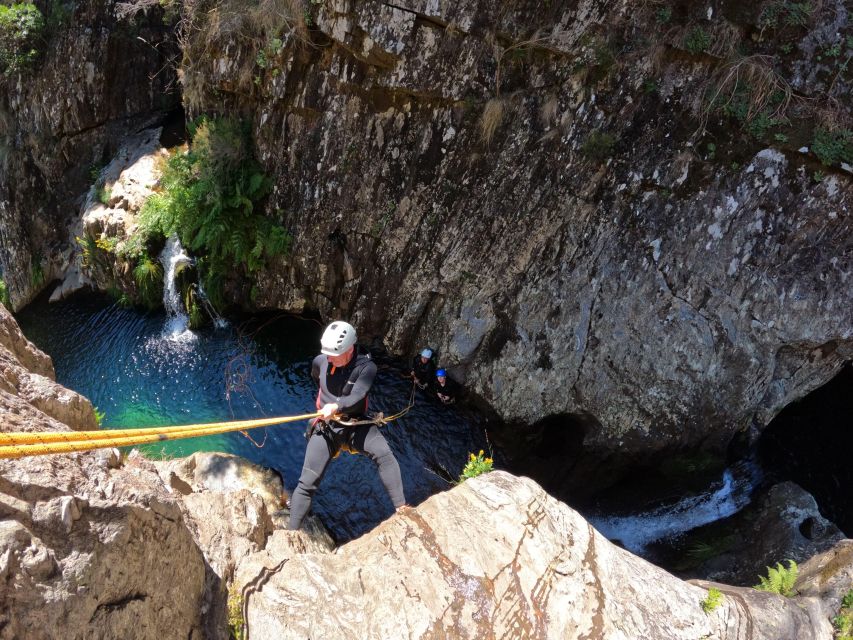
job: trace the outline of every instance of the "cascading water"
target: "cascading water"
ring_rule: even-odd
[[[735,514],[749,504],[753,492],[761,480],[761,470],[753,459],[747,459],[725,470],[720,485],[716,488],[701,494],[683,498],[674,504],[662,506],[647,512],[628,516],[615,516],[593,515],[588,518],[597,530],[611,540],[617,540],[627,549],[642,556],[648,545],[656,541],[675,538],[693,529]]]
[[[191,263],[191,260],[184,250],[177,236],[173,235],[167,240],[166,244],[159,257],[160,261],[164,268],[164,287],[163,302],[167,317],[165,329],[165,336],[171,339],[180,340],[192,339],[195,334],[188,329],[189,319],[184,310],[180,295],[175,282],[175,276],[180,267]]]

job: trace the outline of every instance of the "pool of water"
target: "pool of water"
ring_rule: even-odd
[[[51,305],[44,296],[16,315],[25,335],[53,359],[58,382],[88,397],[103,415],[102,426],[108,428],[174,425],[305,413],[313,411],[316,388],[309,374],[310,360],[317,354],[322,325],[280,314],[230,320],[228,326],[191,332],[171,332],[166,314],[119,308],[108,296],[85,293]],[[470,451],[488,448],[482,420],[476,415],[444,406],[418,391],[414,407],[405,416],[382,429],[400,465],[407,499],[413,505],[450,486],[445,477],[458,477]],[[372,462],[363,456],[343,454],[331,463],[312,507],[339,543],[359,536],[390,515],[393,509]],[[142,446],[151,457],[180,457],[196,451],[225,451],[279,471],[289,493],[297,484],[305,449],[304,422],[250,431],[252,440],[236,433]],[[401,370],[394,362],[378,359],[379,370],[370,399],[371,408],[389,414],[407,406],[412,384],[400,376]]]

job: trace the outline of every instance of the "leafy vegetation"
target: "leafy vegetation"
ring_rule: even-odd
[[[844,162],[853,165],[853,131],[845,128],[834,130],[818,128],[815,132],[812,144],[812,150],[820,160],[823,165],[828,166]]]
[[[791,597],[795,594],[793,588],[798,575],[798,565],[792,560],[788,560],[788,566],[786,569],[781,562],[777,564],[775,568],[767,567],[768,571],[768,576],[759,576],[760,583],[754,587],[755,589],[774,593],[787,597]]]
[[[147,254],[143,254],[139,259],[133,273],[141,301],[146,306],[151,309],[158,307],[162,299],[163,270],[160,263],[151,259]]]
[[[102,427],[106,416],[105,412],[99,410],[97,406],[93,406],[93,410],[97,426],[100,428]]]
[[[214,305],[219,306],[223,303],[222,292],[226,276],[241,272],[251,276],[265,265],[268,260],[289,251],[291,237],[287,230],[256,211],[257,206],[270,190],[270,183],[253,157],[247,129],[236,121],[225,119],[203,119],[193,130],[193,141],[188,151],[176,153],[168,160],[161,179],[159,191],[146,202],[140,215],[139,233],[144,235],[159,234],[166,237],[176,233],[186,249],[199,256],[198,267],[204,287]],[[144,242],[131,238],[130,245],[141,246]]]
[[[228,591],[227,606],[227,611],[228,627],[232,637],[237,639],[242,638],[244,622],[243,609],[243,597],[237,586],[232,584]]]
[[[814,11],[814,7],[812,2],[790,2],[786,0],[775,0],[767,5],[760,14],[759,21],[759,25],[763,28],[776,29],[781,25],[794,27],[807,25]]]
[[[7,309],[11,309],[11,304],[10,295],[6,284],[4,280],[0,278],[0,301]]]
[[[45,25],[44,17],[41,12],[33,3],[18,3],[9,5],[0,5],[0,74],[10,74],[19,72],[30,66],[38,56],[37,44]]]
[[[694,27],[686,36],[684,40],[684,47],[692,54],[697,55],[706,51],[711,46],[711,37],[702,27]]]
[[[836,640],[853,640],[853,588],[845,594],[842,600],[841,607],[838,615],[833,620],[833,625],[836,631]]]
[[[493,470],[493,458],[484,456],[484,451],[481,449],[477,455],[471,453],[467,462],[459,478],[459,482],[463,482],[468,479],[473,478]]]
[[[702,608],[705,613],[709,614],[715,610],[723,601],[723,594],[717,589],[712,587],[708,591],[706,598],[700,602]]]

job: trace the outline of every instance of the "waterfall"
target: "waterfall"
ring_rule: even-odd
[[[175,283],[175,276],[180,267],[191,263],[191,259],[185,252],[177,236],[173,235],[168,239],[159,259],[164,269],[164,287],[163,302],[167,317],[165,332],[166,337],[174,339],[187,339],[195,336],[188,328],[189,319],[184,309],[180,294]]]
[[[594,515],[587,518],[592,525],[608,539],[619,540],[628,550],[641,555],[648,544],[658,540],[674,538],[695,528],[733,515],[749,504],[752,492],[761,480],[761,470],[753,460],[748,459],[724,471],[721,481],[704,493],[684,498],[674,504],[662,506],[637,515],[619,516]]]

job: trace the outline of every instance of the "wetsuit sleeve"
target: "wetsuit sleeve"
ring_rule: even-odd
[[[341,411],[348,412],[352,410],[364,411],[364,400],[373,384],[377,369],[375,363],[371,361],[362,367],[360,374],[351,389],[349,394],[339,397],[336,401]]]
[[[320,374],[321,368],[323,361],[327,356],[321,355],[316,356],[312,362],[311,369],[311,376],[315,383],[315,384],[319,384]]]

